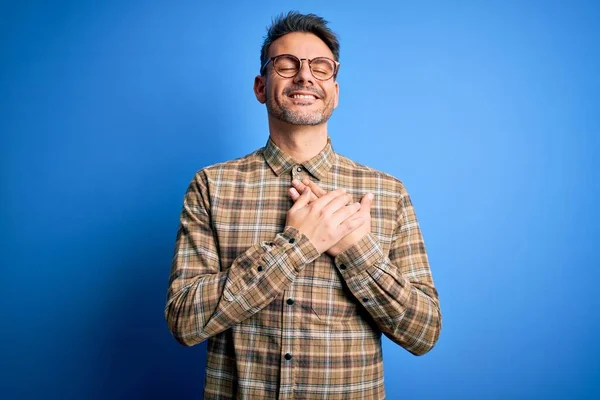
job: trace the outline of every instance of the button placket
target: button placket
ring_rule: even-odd
[[[292,167],[292,178],[301,181],[303,178],[303,173],[304,169],[301,165],[297,164]]]
[[[280,382],[281,388],[285,390],[292,390],[294,385],[296,376],[295,363],[294,359],[296,354],[296,334],[295,330],[298,323],[297,306],[295,303],[296,292],[293,283],[283,294],[283,315],[282,326],[283,330],[282,339],[281,369],[282,367]],[[295,242],[292,237],[287,241]]]

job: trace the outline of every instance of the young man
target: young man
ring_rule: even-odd
[[[204,399],[246,398],[251,399],[384,399],[381,333],[414,354],[423,355],[435,345],[441,328],[441,313],[421,234],[408,194],[401,182],[391,176],[356,163],[332,151],[326,124],[338,102],[339,42],[321,17],[290,12],[273,21],[262,48],[260,75],[255,78],[254,89],[257,99],[267,107],[270,137],[265,147],[239,159],[207,167],[197,172],[186,193],[176,245],[165,312],[169,327],[178,342],[190,346],[209,339]]]

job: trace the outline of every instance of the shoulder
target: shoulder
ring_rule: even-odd
[[[205,185],[213,181],[222,179],[224,177],[241,174],[248,172],[256,171],[257,168],[264,164],[264,159],[262,155],[263,148],[260,148],[242,157],[206,166],[197,171],[193,179],[201,182]]]

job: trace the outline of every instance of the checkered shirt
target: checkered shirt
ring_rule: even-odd
[[[428,352],[437,341],[441,327],[440,307],[422,236],[411,201],[402,183],[394,177],[362,165],[334,152],[330,140],[320,153],[304,163],[297,163],[269,139],[266,146],[242,158],[204,168],[197,172],[185,193],[169,283],[165,315],[171,332],[180,343],[190,346],[208,340],[208,355],[205,379],[204,399],[385,399],[381,340],[382,333],[416,356]],[[373,193],[371,232],[335,258],[318,252],[309,239],[296,229],[285,225],[287,213],[293,203],[288,194],[292,179],[309,177],[327,191],[344,187],[358,202],[367,191]]]

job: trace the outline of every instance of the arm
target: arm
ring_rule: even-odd
[[[305,265],[320,255],[310,241],[295,228],[288,227],[271,242],[255,244],[237,257],[229,268],[221,271],[218,248],[212,226],[208,190],[201,171],[190,184],[185,195],[170,276],[165,315],[170,331],[180,343],[190,346],[201,342],[248,318],[265,307],[288,287]]]
[[[356,243],[335,257],[335,263],[353,294],[363,305],[373,318],[383,333],[396,343],[415,355],[423,355],[433,348],[440,334],[442,319],[439,304],[438,294],[434,286],[422,235],[409,197],[403,186],[398,206],[398,227],[393,237],[389,257],[384,257],[381,247],[376,237],[369,233],[364,236]]]

